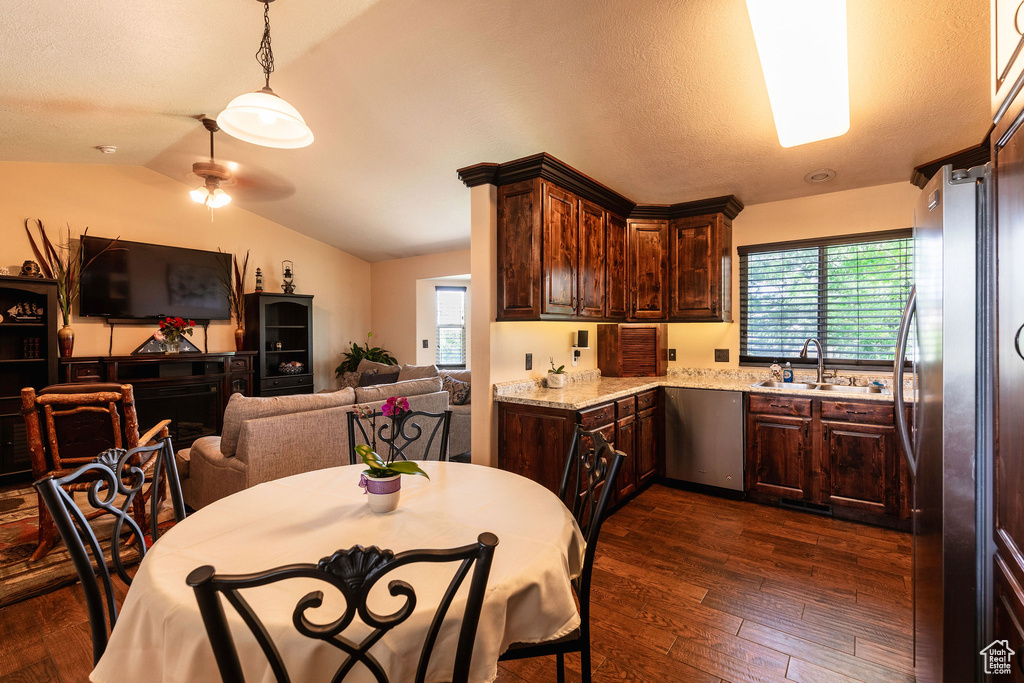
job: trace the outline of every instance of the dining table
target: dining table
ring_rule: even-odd
[[[312,471],[257,485],[214,502],[171,527],[147,552],[129,589],[107,647],[89,679],[95,683],[220,681],[215,658],[187,575],[199,566],[211,565],[218,574],[247,574],[296,563],[312,563],[357,545],[393,550],[444,549],[474,544],[481,533],[489,531],[498,537],[473,651],[470,681],[483,682],[496,678],[498,657],[513,643],[541,642],[567,635],[581,625],[570,580],[581,573],[585,543],[574,517],[556,495],[534,481],[500,469],[466,463],[420,462],[428,477],[403,475],[399,506],[393,513],[372,513],[359,482],[364,466],[354,465]],[[302,597],[313,590],[324,590],[323,605],[306,613],[311,620],[328,624],[346,611],[343,595],[323,582],[302,577],[242,591],[277,646],[293,681],[330,681],[346,655],[330,644],[303,636],[293,627],[292,614]],[[393,682],[413,680],[426,632],[458,563],[410,564],[391,571],[387,578],[408,581],[416,592],[416,609],[404,623],[389,632],[369,650]],[[430,658],[427,681],[451,680],[458,631],[468,589],[468,579],[454,599]],[[247,682],[276,680],[265,655],[237,612],[221,597]],[[387,580],[378,582],[367,598],[368,607],[378,614],[392,614],[406,599],[388,594]],[[342,635],[357,642],[372,630],[356,617]],[[345,681],[374,681],[367,667],[357,664]]]

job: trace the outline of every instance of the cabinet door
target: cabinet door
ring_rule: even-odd
[[[896,514],[898,479],[893,427],[828,421],[822,421],[821,436],[821,503],[854,508],[881,514]]]
[[[589,507],[587,503],[587,484],[584,472],[578,473],[581,477],[579,491],[579,503],[583,512],[580,518],[581,524],[586,524],[589,520]],[[612,448],[617,448],[616,439],[617,434],[616,423],[612,422],[588,430],[598,432],[602,435]],[[582,436],[580,444],[581,452],[587,452],[594,447],[593,438]],[[602,481],[595,487],[593,501],[595,507],[598,503],[607,481]],[[616,493],[613,489],[609,506],[614,502]]]
[[[746,475],[747,489],[782,497],[801,499],[809,497],[810,489],[809,467],[812,453],[812,445],[810,435],[810,419],[751,413],[748,417]]]
[[[713,320],[720,316],[719,298],[722,282],[722,267],[719,244],[721,218],[715,215],[677,219],[670,222],[669,319],[704,321]]]
[[[579,245],[577,314],[581,317],[603,317],[605,309],[605,274],[606,237],[605,212],[598,206],[580,199],[579,206],[579,222],[578,245]]]
[[[627,314],[628,289],[627,282],[627,232],[626,221],[620,217],[609,213],[606,219],[606,253],[605,264],[606,272],[605,317],[616,319],[625,319]]]
[[[31,458],[28,446],[24,418],[19,414],[0,416],[0,474],[7,474],[21,472],[31,471]]]
[[[636,441],[636,415],[629,415],[616,421],[616,429],[615,438],[616,448],[626,454],[627,457],[620,470],[616,484],[617,499],[621,499],[630,494],[636,489],[638,469],[638,464],[635,457],[636,451],[635,445]]]
[[[667,316],[667,244],[668,230],[666,221],[629,221],[627,275],[630,286],[629,318],[637,320],[665,320]]]
[[[549,184],[544,184],[544,225],[543,232],[544,314],[571,316],[575,314],[578,247],[577,201],[573,195]]]
[[[500,187],[498,196],[497,253],[497,320],[538,319],[541,311],[541,197],[539,179]]]
[[[657,475],[658,467],[657,456],[656,421],[656,408],[638,412],[636,420],[636,453],[637,477],[639,486],[645,485]]]
[[[499,467],[538,482],[557,495],[562,481],[565,462],[574,425],[565,412],[529,406],[508,407],[505,403],[499,406]]]

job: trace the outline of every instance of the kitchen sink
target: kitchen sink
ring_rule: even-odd
[[[883,393],[884,389],[882,387],[874,385],[868,386],[857,386],[841,385],[824,383],[820,384],[802,383],[791,383],[767,380],[753,383],[752,387],[759,388],[769,388],[799,390],[809,390],[826,391],[842,393],[876,394]]]
[[[816,385],[804,383],[784,382],[765,380],[752,385],[753,387],[785,389],[802,390],[814,389]]]
[[[883,387],[875,385],[863,386],[855,386],[828,384],[817,384],[814,389],[824,391],[834,391],[846,393],[866,393],[877,394],[883,392]]]

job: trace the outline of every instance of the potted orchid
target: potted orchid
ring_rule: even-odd
[[[186,319],[179,317],[168,317],[160,321],[159,326],[159,330],[153,334],[153,338],[162,344],[165,353],[171,354],[180,352],[181,341],[184,335],[192,336],[195,323],[195,321]]]
[[[415,474],[430,478],[415,461],[396,460],[398,453],[395,442],[401,433],[402,423],[411,411],[407,397],[392,397],[387,399],[381,409],[381,414],[390,420],[390,429],[387,436],[381,435],[381,440],[388,444],[388,457],[382,457],[377,451],[377,436],[376,417],[372,409],[357,406],[356,410],[360,417],[369,421],[371,426],[370,444],[360,444],[354,448],[367,468],[361,475],[359,485],[368,496],[368,503],[371,510],[377,513],[390,512],[396,509],[400,498],[402,474]]]
[[[550,359],[551,369],[548,370],[547,381],[547,386],[550,388],[560,388],[564,387],[565,373],[564,364],[557,367],[554,364],[552,356]]]

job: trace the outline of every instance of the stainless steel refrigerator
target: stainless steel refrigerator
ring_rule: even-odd
[[[913,586],[915,669],[918,683],[976,681],[984,617],[983,577],[977,558],[984,557],[984,460],[976,455],[983,452],[980,414],[986,368],[982,355],[987,264],[987,166],[960,171],[945,165],[925,188],[916,206],[914,230],[914,289],[900,328],[894,376],[898,437],[912,480],[913,524]],[[916,374],[916,390],[901,391],[906,358]]]

